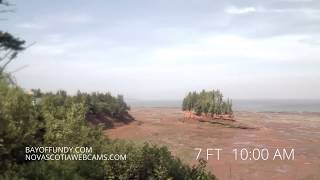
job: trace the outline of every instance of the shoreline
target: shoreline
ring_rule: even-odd
[[[278,111],[273,111],[263,110],[259,111],[245,110],[234,110],[234,113],[239,113],[243,112],[252,113],[301,113],[299,114],[304,113],[309,113],[320,114],[320,110],[318,111],[284,111],[286,110]],[[131,108],[138,109],[146,109],[151,108],[168,109],[178,109],[182,111],[181,108],[182,107],[174,106],[130,106]]]

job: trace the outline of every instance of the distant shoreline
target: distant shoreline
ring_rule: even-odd
[[[252,113],[290,113],[288,114],[292,113],[297,114],[310,113],[314,113],[318,114],[319,113],[320,115],[320,110],[318,111],[262,111],[264,110],[260,111],[256,111],[242,110],[235,110],[234,113],[247,113],[245,112]],[[180,111],[181,107],[164,106],[131,106],[131,108],[138,109],[145,109],[143,108],[147,109],[150,108],[150,109],[154,108],[155,109],[179,109]]]
[[[233,101],[233,107],[234,111],[243,112],[294,112],[298,113],[309,112],[320,112],[320,99],[309,100],[311,99],[305,100],[292,99],[290,100],[251,100],[237,99]],[[145,101],[141,100],[135,101],[128,101],[128,103],[131,107],[140,108],[144,107],[147,108],[181,108],[181,101],[177,100],[162,100],[164,101],[158,100],[154,101],[148,100]]]

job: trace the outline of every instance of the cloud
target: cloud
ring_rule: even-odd
[[[319,6],[316,1],[303,4],[295,0],[270,1],[266,0],[249,2],[245,1],[217,1],[202,0],[182,3],[179,1],[159,1],[157,6],[143,1],[128,4],[128,6],[110,1],[102,1],[94,5],[88,1],[79,8],[76,4],[65,1],[61,4],[57,3],[61,8],[57,13],[56,8],[49,8],[43,15],[36,11],[26,11],[29,16],[22,16],[13,28],[19,27],[19,33],[37,43],[19,56],[20,61],[16,61],[11,65],[17,67],[28,63],[29,67],[18,73],[17,77],[25,88],[33,88],[38,87],[50,90],[57,88],[63,88],[73,91],[77,89],[88,90],[112,90],[127,94],[133,97],[161,98],[170,95],[174,98],[184,94],[186,90],[208,88],[229,88],[228,95],[242,97],[252,97],[255,91],[260,91],[259,96],[264,97],[265,87],[272,89],[276,79],[281,86],[265,96],[272,96],[287,97],[287,87],[289,81],[296,82],[296,76],[306,76],[294,85],[305,84],[312,86],[316,83],[309,77],[319,77],[319,72],[317,68],[320,64],[319,42],[320,14]],[[308,89],[297,89],[292,86],[291,90],[303,94],[319,97],[316,93],[309,93]],[[44,29],[40,31],[29,31],[32,29]],[[244,91],[246,87],[250,87],[251,91]],[[83,6],[91,7],[84,11]],[[314,91],[320,91],[317,86]],[[283,93],[276,93],[279,89]]]
[[[281,1],[288,2],[311,2],[314,0],[283,0]]]
[[[300,42],[309,44],[311,46],[316,46],[320,47],[320,35],[317,36],[307,37],[300,40]]]
[[[199,61],[204,61],[207,66],[216,62],[223,62],[227,64],[234,62],[248,62],[252,61],[257,62],[275,62],[284,61],[288,62],[293,61],[309,60],[320,56],[320,53],[318,52],[316,47],[309,46],[301,41],[309,37],[305,35],[294,35],[278,36],[270,38],[261,38],[257,39],[244,37],[232,34],[220,34],[218,35],[210,35],[202,37],[191,43],[177,44],[170,47],[154,49],[151,54],[151,59],[160,64],[176,65],[178,66],[189,64],[193,66],[197,65]],[[200,63],[201,67],[204,64]]]
[[[262,6],[256,7],[252,6],[248,7],[238,7],[233,6],[225,8],[225,12],[228,14],[235,15],[241,15],[255,13],[271,13],[275,14],[284,13],[290,13],[302,15],[306,18],[311,19],[320,19],[320,11],[318,8],[306,7],[295,7],[275,8],[267,8]]]
[[[29,22],[24,22],[26,23],[21,23],[17,25],[18,28],[29,29],[34,30],[43,29],[46,27],[42,25],[37,23]]]
[[[257,11],[255,7],[245,7],[241,8],[232,6],[233,7],[227,7],[225,10],[226,13],[231,14],[238,15],[242,14],[246,14],[253,13]]]
[[[66,15],[61,15],[59,18],[58,16],[59,20],[60,21],[66,23],[81,24],[85,24],[93,22],[93,19],[90,15],[86,14],[78,14],[74,15],[64,14]]]
[[[41,30],[50,28],[54,26],[58,26],[65,27],[65,25],[80,25],[89,24],[94,22],[94,18],[91,16],[87,14],[74,14],[60,13],[62,14],[48,15],[34,18],[34,19],[29,22],[25,22],[19,23],[15,26],[22,29],[37,30]]]

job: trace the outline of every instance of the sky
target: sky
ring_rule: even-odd
[[[205,89],[220,89],[226,97],[234,99],[320,99],[320,1],[313,0],[231,0],[227,1],[209,0],[124,0],[111,1],[103,0],[54,0],[15,0],[15,13],[0,14],[9,20],[0,21],[0,28],[26,40],[28,44],[36,43],[24,51],[8,68],[9,72],[25,66],[14,74],[19,85],[25,89],[40,88],[46,91],[54,91],[62,88],[73,94],[78,90],[90,92],[95,91],[103,92],[108,91],[114,94],[123,94],[127,99],[148,100],[160,100],[181,99],[189,91]]]

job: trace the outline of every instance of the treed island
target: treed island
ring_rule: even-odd
[[[220,90],[215,90],[209,91],[203,90],[200,92],[195,92],[197,91],[189,92],[187,95],[183,100],[182,105],[182,109],[185,113],[185,117],[187,118],[196,119],[215,119],[230,120],[234,120],[233,115],[232,105],[232,101],[228,98],[227,100],[223,99],[223,95]]]
[[[8,64],[12,63],[19,53],[27,50],[26,42],[10,33],[0,30],[0,146],[0,179],[78,179],[152,179],[216,179],[214,175],[206,170],[206,162],[201,159],[197,165],[191,166],[185,164],[178,158],[173,156],[167,148],[146,143],[142,145],[122,140],[111,140],[103,134],[103,130],[112,126],[116,122],[128,123],[135,120],[129,114],[129,107],[122,96],[113,96],[107,92],[103,93],[99,92],[91,93],[78,92],[74,95],[70,95],[65,91],[61,90],[56,92],[42,92],[38,89],[30,91],[24,89],[17,84],[13,74],[6,70]],[[122,161],[95,160],[89,161],[70,160],[50,161],[42,160],[30,161],[25,159],[25,147],[92,147],[94,154],[126,154],[126,160]],[[0,0],[0,7],[9,5]]]

